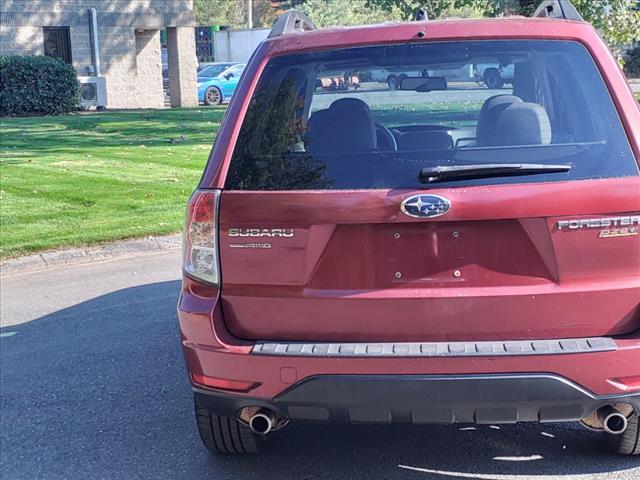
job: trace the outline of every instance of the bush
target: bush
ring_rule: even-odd
[[[0,116],[54,115],[67,113],[76,109],[79,102],[79,86],[75,69],[71,66],[56,58],[40,56],[0,56]]]
[[[625,56],[624,61],[624,70],[626,75],[630,78],[640,78],[640,43],[634,48],[630,49]]]

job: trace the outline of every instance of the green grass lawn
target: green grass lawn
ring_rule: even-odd
[[[197,184],[224,113],[224,107],[208,108],[91,113],[53,117],[0,119],[0,259],[38,251],[155,234],[166,234],[179,231],[182,225],[186,200]],[[481,105],[451,104],[445,107],[438,105],[394,111],[382,107],[375,109],[376,120],[386,123],[391,120],[407,124],[424,121],[425,114],[434,124],[443,119],[463,126],[472,121],[472,112],[479,109]]]
[[[459,102],[437,103],[428,103],[417,105],[388,106],[382,105],[371,106],[371,108],[375,121],[388,126],[429,124],[453,126],[458,127],[475,126],[477,122],[477,117],[483,105],[482,101],[476,102]]]
[[[0,257],[5,258],[41,250],[154,234],[165,234],[180,231],[187,199],[198,182],[225,109],[208,108],[91,113],[53,117],[0,119]]]

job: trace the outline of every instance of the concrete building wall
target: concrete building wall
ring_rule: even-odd
[[[233,62],[246,63],[260,42],[267,37],[271,29],[265,29],[239,30],[224,30],[215,32],[214,43],[215,48],[214,55],[216,62]]]
[[[162,108],[164,105],[164,96],[162,80],[162,72],[161,51],[160,30],[146,30],[136,31],[135,35],[136,51],[137,93],[138,98],[144,102],[144,105],[153,108]],[[191,103],[197,104],[197,98],[196,101]]]
[[[185,44],[175,47],[178,57],[169,68],[175,70],[170,76],[180,85],[171,87],[179,100],[171,102],[177,106],[197,106],[196,79],[197,61],[195,53],[194,29],[195,22],[192,0],[0,0],[0,54],[5,55],[44,55],[43,27],[70,27],[72,62],[79,76],[88,76],[93,72],[89,8],[97,8],[100,62],[102,75],[106,77],[108,108],[159,108],[164,106],[160,36],[160,30],[169,27],[191,27],[184,30],[191,32],[191,38],[185,33],[174,39]]]
[[[9,26],[0,21],[0,55],[14,55],[18,54],[31,55],[44,55],[44,41],[42,28],[27,26]]]
[[[198,105],[198,99],[197,88],[187,88],[186,86],[191,84],[192,78],[196,75],[198,64],[195,52],[195,33],[193,28],[183,27],[168,27],[167,32],[169,79],[169,94],[172,108],[187,105]]]

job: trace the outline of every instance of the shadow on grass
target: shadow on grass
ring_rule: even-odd
[[[2,362],[1,419],[2,460],[0,478],[128,479],[135,478],[245,479],[412,478],[515,478],[532,475],[544,480],[617,474],[617,478],[635,478],[630,470],[638,466],[637,459],[612,456],[599,452],[596,434],[566,425],[478,426],[469,431],[454,427],[293,425],[268,437],[268,450],[263,456],[210,458],[197,437],[190,394],[179,345],[175,308],[180,282],[170,281],[125,289],[99,297],[19,326],[2,329],[0,356]]]
[[[56,117],[7,118],[1,120],[3,130],[2,149],[3,156],[11,156],[13,148],[19,151],[26,150],[36,153],[45,154],[69,152],[81,153],[105,147],[117,147],[143,144],[147,147],[186,144],[212,143],[224,113],[224,107],[203,107],[191,109],[179,109],[103,112],[67,115]]]
[[[177,109],[103,112],[68,115],[56,117],[2,118],[3,135],[0,162],[8,165],[28,163],[32,157],[57,156],[67,154],[87,154],[103,148],[154,147],[175,147],[201,144],[212,145],[220,125],[226,107],[202,107],[190,109]],[[477,116],[474,112],[457,111],[454,104],[451,108],[434,108],[433,104],[423,108],[394,110],[390,109],[381,109],[374,112],[376,120],[384,124],[402,125],[423,124],[442,124],[456,126],[473,125]]]

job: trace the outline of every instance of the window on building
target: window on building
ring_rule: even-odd
[[[70,32],[69,27],[43,27],[44,45],[44,55],[47,56],[58,58],[69,64],[72,64],[71,45]]]

